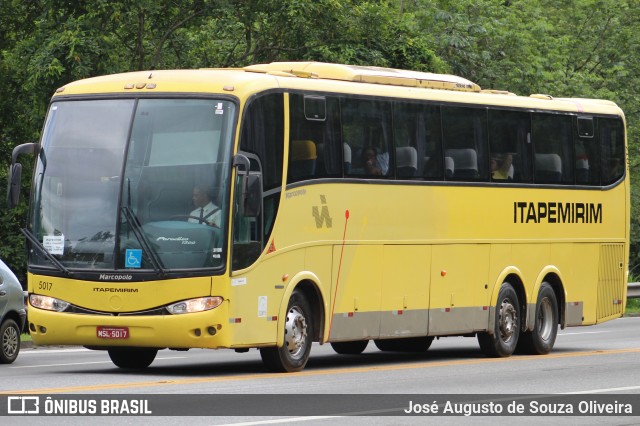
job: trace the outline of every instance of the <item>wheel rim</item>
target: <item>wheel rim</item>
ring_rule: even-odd
[[[15,328],[11,327],[7,327],[2,337],[2,346],[3,352],[6,356],[10,358],[14,356],[18,349],[18,345],[19,343],[18,339],[18,335]]]
[[[294,359],[302,356],[306,350],[307,334],[307,327],[306,320],[302,311],[296,305],[289,310],[286,320],[285,329],[285,344],[290,354]]]
[[[549,340],[552,333],[553,327],[553,308],[551,302],[547,296],[540,301],[540,305],[538,310],[537,319],[537,323],[538,333],[541,339],[545,341]]]
[[[514,306],[508,298],[502,301],[499,313],[499,328],[501,340],[507,344],[513,337],[517,330],[517,312]]]

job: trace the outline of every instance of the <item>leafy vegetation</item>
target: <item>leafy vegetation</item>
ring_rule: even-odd
[[[6,171],[14,145],[37,140],[49,99],[54,90],[72,80],[108,73],[165,68],[230,67],[281,60],[311,60],[392,67],[457,74],[477,82],[481,87],[509,90],[520,94],[545,93],[560,97],[606,98],[616,102],[625,110],[628,123],[629,150],[632,179],[637,180],[639,171],[640,55],[640,3],[635,0],[410,0],[387,1],[345,0],[141,0],[134,2],[119,0],[80,0],[76,1],[30,0],[5,0],[0,18],[0,144],[0,185],[6,186]],[[25,280],[24,241],[19,229],[25,219],[25,203],[16,210],[0,210],[0,256]],[[640,190],[632,188],[632,227],[631,268],[640,269]],[[28,191],[29,178],[22,179]]]
[[[632,299],[628,299],[627,301],[625,313],[626,316],[636,316],[640,314],[640,299],[636,298]]]

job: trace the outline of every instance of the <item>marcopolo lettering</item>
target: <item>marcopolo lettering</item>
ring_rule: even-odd
[[[594,203],[529,202],[513,202],[513,215],[514,223],[559,223],[563,224],[598,223],[602,223],[603,218],[602,203]]]
[[[133,275],[115,274],[100,274],[99,279],[103,281],[130,281],[133,279]]]

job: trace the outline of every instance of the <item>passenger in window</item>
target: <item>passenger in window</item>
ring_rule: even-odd
[[[382,176],[387,174],[389,166],[389,154],[386,152],[381,154],[377,154],[376,148],[368,147],[363,152],[363,160],[366,172],[370,175],[378,176]]]
[[[189,214],[188,222],[195,223],[204,224],[215,227],[220,227],[220,208],[212,202],[213,194],[212,188],[197,184],[193,187],[192,199],[193,203],[196,208]]]
[[[512,169],[513,155],[508,153],[506,154],[501,154],[491,157],[491,176],[493,180],[507,180],[513,178],[511,170]]]

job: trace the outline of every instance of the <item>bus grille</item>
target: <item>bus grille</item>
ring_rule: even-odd
[[[620,316],[623,310],[625,301],[623,299],[625,282],[623,266],[624,244],[602,244],[600,250],[599,273],[597,296],[597,311],[596,313],[598,322],[608,319]]]

